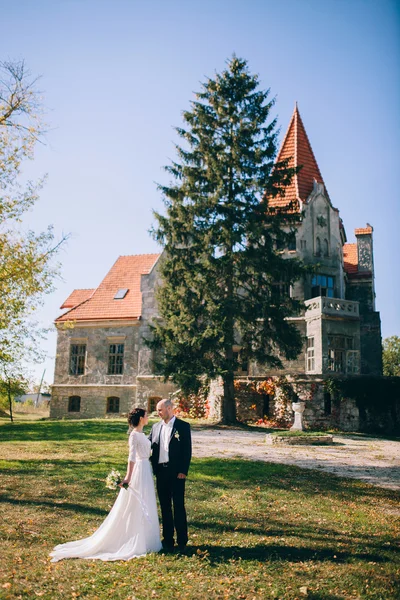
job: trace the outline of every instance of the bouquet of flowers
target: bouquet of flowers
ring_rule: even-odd
[[[106,488],[113,490],[117,490],[119,486],[119,485],[122,481],[123,480],[120,473],[114,469],[112,469],[110,473],[108,475],[106,479]],[[129,488],[128,487],[128,483],[124,483],[122,487],[125,489]]]

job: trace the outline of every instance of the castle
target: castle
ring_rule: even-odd
[[[284,363],[284,370],[276,371],[254,363],[242,364],[236,375],[238,379],[263,379],[284,374],[303,383],[318,382],[330,376],[382,375],[380,316],[375,307],[373,244],[373,229],[370,224],[354,230],[356,242],[348,243],[344,226],[338,210],[331,201],[296,105],[278,155],[278,160],[289,159],[289,166],[301,167],[283,196],[270,201],[272,206],[285,206],[290,202],[302,216],[296,226],[296,233],[287,248],[280,249],[284,256],[296,256],[317,267],[317,272],[284,291],[304,302],[304,312],[294,319],[304,338],[304,350],[296,360]],[[51,418],[68,417],[88,418],[125,413],[134,405],[143,406],[152,411],[160,398],[174,392],[176,388],[172,382],[166,382],[154,372],[152,354],[144,341],[149,335],[150,322],[157,317],[155,292],[159,278],[158,269],[159,253],[120,257],[96,289],[74,290],[60,308],[66,311],[54,321],[58,331],[56,364],[50,414]],[[309,411],[308,422],[329,424],[332,412],[331,400],[321,391],[319,399]],[[341,425],[345,428],[357,428],[357,409],[352,405],[343,416]],[[218,385],[214,385],[212,403],[216,417],[218,412],[215,396]],[[261,414],[268,409],[264,406],[259,409]],[[240,354],[240,346],[233,349]],[[268,410],[274,410],[270,402]]]

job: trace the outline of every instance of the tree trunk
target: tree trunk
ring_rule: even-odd
[[[9,407],[10,417],[11,422],[13,422],[12,404],[11,387],[10,380],[8,380],[7,391],[9,403]]]
[[[233,297],[234,292],[233,285],[234,262],[233,247],[233,242],[231,236],[233,223],[231,223],[231,216],[227,216],[226,229],[228,233],[228,238],[226,246],[227,269],[226,278],[226,311],[225,338],[225,357],[227,366],[227,370],[223,377],[224,395],[222,405],[222,423],[228,425],[233,425],[237,423],[236,414],[236,407],[234,389],[234,356],[233,352],[234,338]],[[231,160],[228,172],[229,181],[228,186],[228,194],[229,204],[232,203],[234,196],[233,187],[234,183],[233,166],[233,155],[232,151],[233,141],[233,128],[231,125],[230,138],[230,144],[231,148],[230,153]]]

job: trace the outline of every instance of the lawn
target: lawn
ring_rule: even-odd
[[[104,478],[113,466],[124,471],[127,451],[126,424],[121,420],[65,421],[34,421],[26,419],[10,424],[3,420],[0,428],[1,510],[0,514],[1,548],[0,598],[45,599],[51,600],[76,598],[137,600],[158,599],[288,599],[334,600],[367,598],[385,600],[399,598],[399,565],[396,542],[399,538],[399,494],[326,474],[282,465],[236,460],[194,459],[187,486],[190,544],[187,555],[150,555],[127,563],[74,560],[51,564],[47,555],[55,544],[87,536],[98,527],[113,504],[115,493],[105,489]]]

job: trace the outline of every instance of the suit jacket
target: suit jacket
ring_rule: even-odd
[[[178,474],[179,473],[188,474],[192,453],[191,434],[190,425],[186,422],[176,418],[175,419],[169,444],[169,464],[171,472]],[[153,426],[149,436],[152,446],[152,453],[150,458],[154,474],[156,475],[160,467],[158,466],[160,449],[160,435],[163,422],[162,420]]]

